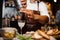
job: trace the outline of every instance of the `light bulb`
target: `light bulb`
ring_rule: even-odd
[[[54,2],[57,2],[57,0],[54,0]]]

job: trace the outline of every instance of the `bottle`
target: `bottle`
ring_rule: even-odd
[[[14,23],[15,20],[14,15],[13,15],[10,20],[10,27],[14,27],[15,24]]]

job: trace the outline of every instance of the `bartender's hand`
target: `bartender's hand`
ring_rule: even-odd
[[[21,7],[20,12],[24,12],[28,17],[29,18],[33,18],[33,12],[34,11],[30,10],[24,8],[22,8]]]
[[[33,10],[30,10],[22,8],[21,7],[20,12],[25,12],[23,13],[27,14],[28,18],[31,18],[37,20],[35,19],[39,19],[40,15],[34,14]]]
[[[23,13],[27,14],[28,18],[31,19],[38,20],[38,22],[39,22],[44,25],[44,24],[48,22],[48,20],[49,20],[47,16],[41,16],[37,14],[34,14],[34,11],[22,8],[21,8],[20,12],[25,12]]]

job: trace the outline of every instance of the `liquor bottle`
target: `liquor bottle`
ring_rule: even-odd
[[[14,27],[14,23],[15,21],[14,14],[10,19],[10,27]]]

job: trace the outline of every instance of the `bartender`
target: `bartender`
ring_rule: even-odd
[[[46,7],[44,1],[46,1],[47,0],[42,1],[44,0],[41,0],[41,3],[40,0],[36,1],[37,0],[26,0],[28,1],[24,0],[20,0],[22,5],[23,2],[26,2],[27,7],[25,8],[21,7],[23,8],[20,7],[20,9],[18,5],[17,6],[18,2],[17,3],[16,5],[16,0],[15,0],[16,8],[20,10],[21,13],[22,11],[25,15],[25,21],[26,23],[24,27],[23,28],[23,33],[26,33],[28,31],[36,31],[38,28],[39,30],[41,25],[45,25],[49,20],[50,22],[50,16],[49,15]]]
[[[48,12],[44,2],[45,0],[43,1],[41,0],[41,2],[38,0],[38,2],[34,0],[27,0],[27,6],[25,10],[24,8],[21,9],[20,12],[22,12],[25,13],[25,20],[26,20],[26,23],[23,29],[23,31],[24,33],[28,31],[36,31],[37,29],[40,29],[40,27],[41,25],[45,25],[48,21],[50,21],[50,17],[48,13]],[[39,2],[39,5],[38,5],[38,2]],[[39,8],[38,8],[39,7]],[[39,9],[39,10],[38,10]]]

